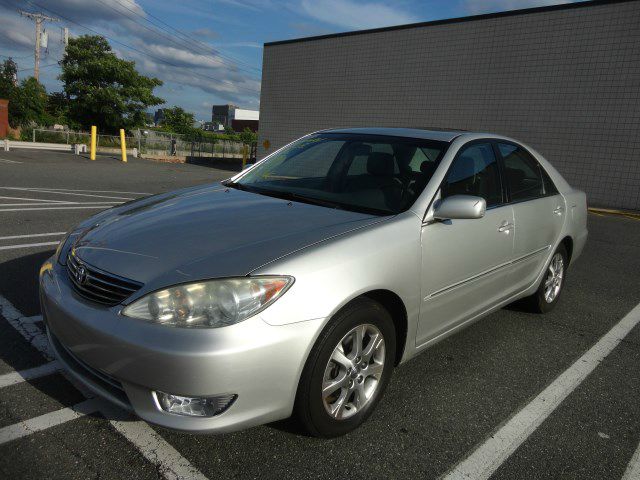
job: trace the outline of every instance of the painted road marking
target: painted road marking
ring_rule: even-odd
[[[79,205],[90,205],[94,206],[103,205],[109,206],[110,205],[115,205],[123,202],[105,201],[91,201],[89,202],[62,202],[53,204],[49,203],[0,203],[0,208],[21,206],[24,207],[36,207],[45,206],[49,207],[54,206],[63,206],[72,205],[70,206]]]
[[[57,361],[53,361],[37,367],[9,373],[0,376],[0,388],[1,388],[49,375],[56,372],[61,368]]]
[[[160,471],[166,479],[175,480],[182,480],[186,479],[195,480],[207,480],[207,477],[198,470],[184,457],[173,447],[169,444],[155,431],[146,423],[142,421],[128,421],[110,420],[110,422],[117,431],[133,444],[134,444],[146,459],[152,463],[158,466]],[[107,408],[103,412],[107,418],[117,416],[111,415]]]
[[[95,209],[100,208],[104,209],[112,205],[117,205],[120,203],[113,203],[115,204],[98,205],[88,206],[84,204],[80,204],[76,206],[47,207],[25,208],[10,208],[4,209],[0,208],[0,212],[19,211],[27,211],[50,210],[58,210],[81,209]],[[0,207],[2,207],[1,203]]]
[[[4,159],[0,158],[0,162],[12,164],[20,164],[24,162],[15,161],[15,160]]]
[[[29,198],[19,197],[7,196],[0,196],[0,199],[18,200],[25,201],[45,202],[48,203],[68,203],[68,201],[62,200],[39,199]]]
[[[96,399],[88,399],[73,406],[65,408],[5,427],[0,428],[0,445],[61,424],[81,417],[88,414],[98,411],[100,405],[100,401]]]
[[[509,457],[544,421],[576,387],[580,385],[586,378],[640,321],[640,304],[633,309],[595,344],[528,404],[461,462],[452,469],[444,478],[445,480],[472,479],[488,479]]]
[[[95,406],[109,421],[113,427],[136,447],[147,460],[156,465],[164,477],[169,480],[189,479],[206,480],[208,479],[174,448],[147,424],[141,421],[122,421],[114,419],[122,416],[122,411],[106,402],[101,402]],[[51,359],[53,355],[46,336],[35,324],[42,320],[42,316],[25,317],[6,299],[0,294],[0,313],[18,332],[47,358]],[[0,428],[0,445],[5,437],[18,435],[25,430],[15,425],[7,428],[14,428],[5,432]],[[82,415],[72,416],[71,412],[64,412],[69,417],[66,421],[75,419]],[[35,426],[46,424],[46,420],[37,422]],[[79,388],[82,393],[87,396],[86,390]],[[95,399],[90,399],[86,402],[95,401]],[[83,402],[75,406],[86,404]],[[47,415],[36,418],[41,419]],[[64,416],[60,413],[58,417]]]
[[[145,192],[117,191],[97,190],[75,189],[52,188],[46,187],[22,187],[21,190],[34,191],[45,190],[59,192],[79,192],[102,193],[112,193],[127,194],[146,195],[150,195],[153,193]],[[18,187],[0,187],[1,188],[5,188],[12,189]]]
[[[23,238],[37,237],[56,236],[64,235],[67,232],[53,232],[49,233],[28,234],[20,235],[16,235],[10,236],[0,237],[0,241],[3,240],[9,240]]]
[[[58,245],[60,241],[55,241],[51,242],[45,242],[25,244],[16,244],[12,245],[0,246],[0,250],[20,249],[23,248],[32,248],[45,246],[49,246]]]
[[[640,480],[640,445],[639,445],[627,467],[623,475],[622,480]]]
[[[128,200],[132,200],[135,198],[116,196],[98,195],[86,193],[79,193],[64,191],[65,192],[49,189],[29,189],[14,187],[0,187],[1,188],[11,190],[16,190],[27,191],[33,193],[45,193],[63,195],[93,197],[107,198],[114,199]]]

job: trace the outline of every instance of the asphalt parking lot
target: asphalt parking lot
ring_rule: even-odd
[[[514,307],[498,311],[398,368],[381,404],[368,422],[355,432],[332,441],[305,437],[288,421],[219,436],[194,436],[152,427],[108,407],[87,408],[86,397],[51,365],[43,338],[37,298],[37,272],[65,231],[100,209],[149,194],[227,178],[230,172],[190,165],[165,164],[133,159],[127,165],[107,156],[94,161],[62,153],[19,151],[0,153],[0,476],[4,478],[327,478],[464,478],[465,472],[488,471],[492,478],[509,479],[547,478],[640,479],[640,327],[628,320],[640,316],[640,257],[640,219],[589,214],[590,237],[583,255],[569,272],[568,281],[557,309],[545,316],[531,314]],[[536,418],[532,428],[519,428],[521,418]],[[628,333],[619,327],[630,324]],[[484,478],[470,473],[467,478]]]

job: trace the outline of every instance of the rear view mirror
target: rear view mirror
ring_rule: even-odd
[[[435,209],[433,218],[437,220],[458,219],[476,219],[481,218],[485,215],[486,209],[486,202],[484,198],[480,197],[464,195],[455,195],[441,200]]]

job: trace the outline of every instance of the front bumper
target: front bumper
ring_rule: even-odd
[[[166,327],[124,317],[120,313],[121,307],[106,307],[89,302],[76,294],[68,278],[65,268],[52,260],[52,266],[42,271],[40,278],[40,296],[42,311],[52,346],[59,360],[74,377],[91,390],[123,408],[129,409],[148,422],[177,430],[207,433],[219,433],[232,431],[285,418],[291,415],[299,378],[308,354],[324,323],[322,319],[305,321],[283,326],[270,326],[258,316],[232,326],[215,329],[190,329]],[[153,391],[196,397],[236,394],[237,398],[228,410],[214,417],[190,417],[166,412],[159,408]]]

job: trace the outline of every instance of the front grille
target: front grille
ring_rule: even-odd
[[[142,287],[143,284],[108,273],[87,264],[78,259],[72,251],[67,258],[67,269],[69,277],[74,288],[78,294],[94,302],[112,306],[118,304]]]

